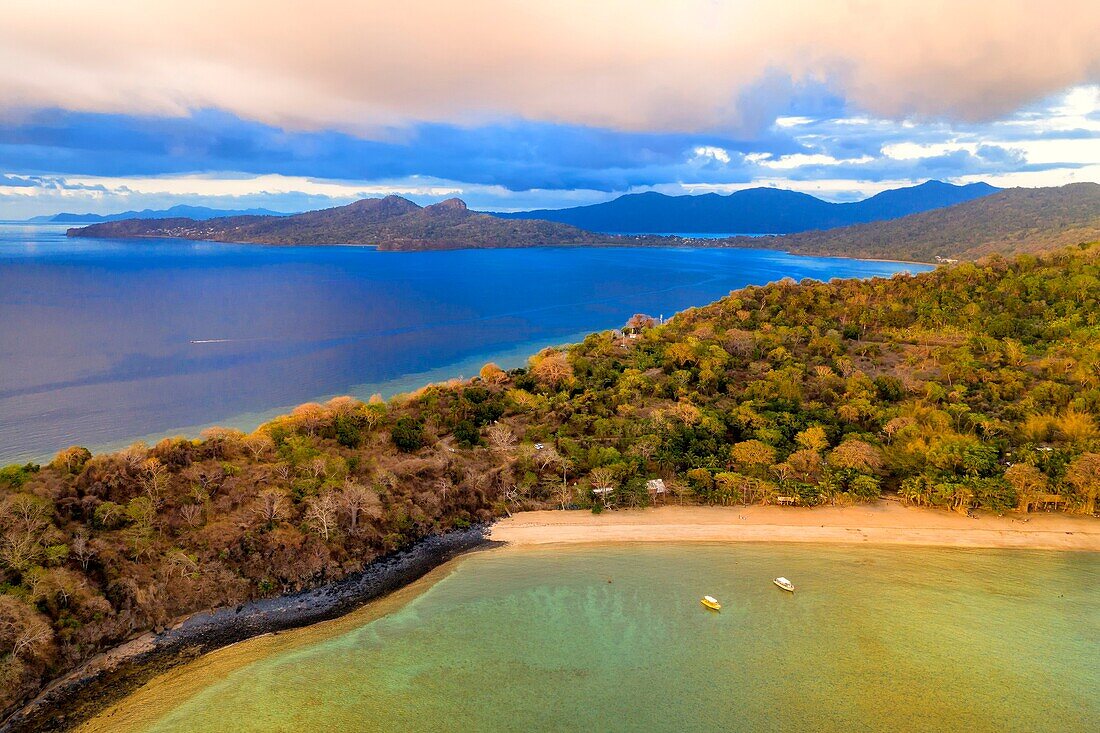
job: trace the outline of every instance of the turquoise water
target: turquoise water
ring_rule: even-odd
[[[515,367],[541,348],[577,339],[586,332],[622,325],[636,311],[665,316],[712,301],[741,286],[783,278],[866,277],[927,269],[916,265],[793,256],[769,251],[656,248],[476,250],[388,254],[364,247],[272,247],[159,240],[65,239],[63,225],[0,225],[0,463],[46,457],[75,442],[97,449],[183,432],[191,435],[212,422],[249,429],[295,404],[347,393],[361,397],[407,391],[427,381],[474,375],[487,360]]]
[[[400,609],[353,629],[257,659],[209,678],[183,695],[180,679],[145,690],[144,706],[159,699],[169,709],[139,729],[149,733],[236,731],[966,731],[1100,731],[1100,555],[1081,553],[774,545],[674,545],[495,551],[467,556],[449,575]],[[792,578],[799,590],[792,596],[770,584],[777,574]],[[697,599],[712,593],[725,604],[720,614],[705,610]]]

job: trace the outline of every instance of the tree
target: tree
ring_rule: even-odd
[[[143,462],[142,482],[145,493],[155,508],[159,508],[163,502],[164,494],[168,484],[169,476],[169,470],[157,457],[151,457]]]
[[[602,501],[605,506],[609,506],[611,502],[611,496],[614,490],[616,482],[616,473],[614,469],[609,466],[602,466],[593,469],[589,474],[589,479],[593,490]]]
[[[295,408],[291,413],[291,423],[300,431],[313,438],[329,416],[329,412],[321,405],[317,403],[305,403]]]
[[[348,521],[349,533],[353,535],[359,534],[364,519],[377,520],[382,515],[382,504],[377,492],[353,481],[347,481],[339,493],[339,503]]]
[[[555,389],[573,381],[574,373],[565,353],[554,350],[547,350],[532,358],[531,362],[532,370],[538,381],[545,385]]]
[[[843,469],[848,469],[867,474],[877,473],[883,468],[884,460],[880,450],[867,442],[853,438],[849,438],[842,443],[829,454],[828,460],[831,466]]]
[[[791,454],[787,459],[785,463],[787,477],[792,478],[803,483],[816,484],[820,480],[824,463],[819,453],[815,450],[808,448],[804,448]]]
[[[126,512],[125,507],[117,503],[109,501],[99,503],[94,512],[95,525],[105,529],[114,529],[125,523],[126,519]]]
[[[87,462],[92,456],[91,451],[81,446],[72,446],[58,453],[51,462],[50,466],[60,471],[70,474],[78,474]]]
[[[481,369],[479,373],[480,379],[488,384],[497,385],[504,384],[508,379],[507,373],[494,363],[487,363]]]
[[[1083,511],[1087,514],[1094,514],[1096,510],[1096,502],[1100,494],[1100,453],[1089,452],[1079,456],[1070,463],[1066,470],[1065,481],[1077,491],[1083,499]]]
[[[198,526],[202,523],[203,508],[202,504],[194,503],[192,504],[185,504],[179,507],[179,513],[180,517],[189,527],[194,528]]]
[[[249,435],[242,441],[245,448],[251,455],[254,460],[259,460],[264,456],[270,454],[275,448],[274,442],[269,435],[263,432],[258,431]]]
[[[496,423],[489,428],[487,432],[490,445],[495,452],[502,454],[506,454],[514,448],[516,444],[516,440],[515,436],[509,427],[502,423]]]
[[[264,525],[271,527],[283,519],[287,511],[287,502],[283,492],[276,488],[266,488],[260,492],[252,510]]]
[[[759,440],[754,439],[737,443],[730,448],[730,457],[733,463],[744,470],[757,471],[775,464],[776,452],[773,447]]]
[[[480,429],[470,420],[462,420],[454,427],[453,434],[460,447],[471,448],[478,445],[481,441]]]
[[[310,499],[306,502],[305,519],[308,524],[323,537],[326,542],[329,540],[331,532],[335,530],[338,517],[338,504],[332,492],[330,491]]]
[[[53,507],[48,500],[25,493],[18,493],[7,496],[0,506],[0,564],[20,573],[24,572],[42,559],[44,551],[42,540],[44,533],[49,526],[53,513]]]
[[[42,655],[53,638],[53,633],[45,617],[41,614],[34,611],[33,607],[9,595],[0,595],[0,651],[4,654],[9,654],[14,657],[28,658]]]
[[[391,438],[395,446],[403,452],[414,452],[423,446],[424,440],[423,426],[419,421],[407,416],[398,419],[391,431]]]
[[[1006,468],[1004,478],[1015,491],[1017,496],[1017,507],[1019,511],[1027,512],[1032,502],[1041,494],[1046,493],[1047,483],[1047,478],[1039,469],[1029,464],[1018,463]]]
[[[820,453],[829,448],[829,441],[825,429],[819,425],[814,425],[798,433],[795,437],[796,443],[804,449],[815,452]]]

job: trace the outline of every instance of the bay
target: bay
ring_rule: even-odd
[[[67,239],[60,225],[0,224],[0,464],[46,458],[67,445],[80,444],[98,450],[175,434],[193,435],[212,423],[248,429],[302,402],[348,393],[361,398],[407,391],[430,381],[473,376],[487,360],[514,367],[543,347],[577,340],[590,331],[619,326],[637,311],[667,317],[685,308],[709,303],[737,288],[786,278],[874,277],[925,270],[925,265],[796,256],[767,250],[686,248],[549,248],[392,253],[350,246],[278,247],[161,240]]]
[[[136,733],[340,730],[401,731],[934,731],[976,733],[1010,731],[1093,731],[1099,729],[1100,556],[1090,553],[821,545],[662,544],[581,546],[480,552],[461,559],[413,594],[383,602],[381,611],[236,645],[155,680],[84,729]],[[771,585],[778,574],[792,578],[798,589],[792,596]],[[700,596],[713,593],[724,604],[720,614],[701,607]]]

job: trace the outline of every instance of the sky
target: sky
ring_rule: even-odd
[[[477,2],[338,0],[140,0],[0,0],[0,220],[64,211],[105,213],[177,204],[301,211],[394,192],[425,204],[457,195],[479,210],[554,208],[600,202],[628,192],[723,193],[754,186],[788,187],[840,202],[931,179],[1040,187],[1100,179],[1100,9],[1095,0],[796,0],[761,2],[742,0],[481,0]]]

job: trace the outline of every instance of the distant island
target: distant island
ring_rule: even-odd
[[[237,216],[198,221],[190,218],[136,219],[98,224],[68,231],[69,236],[113,238],[150,237],[284,245],[346,244],[376,246],[381,249],[394,251],[440,249],[546,246],[579,246],[669,243],[667,237],[625,237],[591,233],[568,225],[538,220],[510,220],[469,210],[462,200],[455,198],[424,207],[399,196],[393,195],[378,199],[363,199],[348,205],[282,217],[262,216]]]
[[[186,218],[197,220],[204,220],[222,217],[251,215],[260,216],[287,216],[288,214],[261,208],[238,210],[227,210],[181,204],[160,210],[148,209],[137,211],[130,211],[105,215],[89,213],[80,214],[67,212],[50,215],[38,216],[25,220],[30,223],[96,223],[118,221],[129,219],[153,219]]]
[[[726,195],[715,194],[670,196],[655,192],[625,195],[606,203],[555,210],[540,210],[495,214],[504,218],[545,220],[568,224],[591,231],[622,233],[706,233],[785,234],[887,220],[953,205],[992,194],[1001,190],[985,183],[958,185],[932,180],[919,185],[886,191],[857,202],[831,203],[797,191],[761,187],[746,189]]]
[[[1008,189],[968,201],[891,220],[781,236],[698,239],[666,235],[615,235],[595,233],[566,224],[536,219],[509,219],[471,211],[459,198],[424,207],[397,196],[357,201],[350,205],[288,216],[234,216],[201,221],[188,218],[123,220],[70,229],[68,236],[110,238],[167,238],[284,245],[359,244],[392,251],[473,248],[504,248],[546,246],[688,246],[769,248],[801,254],[934,262],[938,259],[971,259],[993,252],[1043,251],[1100,237],[1100,184],[1082,183],[1052,188]]]

